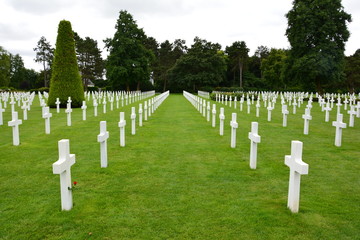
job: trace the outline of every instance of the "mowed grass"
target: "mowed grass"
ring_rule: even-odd
[[[0,126],[0,239],[360,239],[360,119],[355,118],[355,127],[343,129],[342,147],[334,147],[335,128],[330,123],[335,120],[336,108],[330,113],[331,122],[324,122],[325,114],[315,102],[313,106],[309,135],[303,135],[303,118],[305,103],[294,116],[291,107],[287,127],[282,127],[281,105],[279,100],[272,114],[272,122],[267,122],[267,110],[262,106],[259,119],[255,115],[255,108],[253,104],[250,115],[246,113],[246,103],[242,112],[236,109],[217,103],[217,121],[215,129],[182,95],[170,95],[142,127],[137,127],[136,136],[131,136],[131,106],[138,108],[138,102],[110,112],[109,104],[106,115],[102,113],[102,105],[98,109],[99,115],[94,118],[92,104],[88,103],[87,121],[82,121],[82,109],[73,109],[71,128],[66,125],[66,115],[63,108],[59,114],[52,108],[51,135],[46,135],[37,96],[26,121],[20,126],[20,146],[12,146],[12,129],[6,125],[10,118],[10,106],[4,114],[4,125]],[[74,208],[70,211],[61,211],[59,176],[52,174],[52,164],[59,159],[57,145],[60,139],[70,139],[70,152],[76,154],[76,162],[71,169],[72,180],[78,182],[73,194]],[[303,141],[303,161],[309,164],[309,174],[301,177],[300,212],[293,215],[287,207],[289,169],[284,163],[284,155],[290,155],[291,140]],[[249,141],[247,137],[252,121],[258,121],[261,142],[258,146],[258,167],[255,171],[249,168]],[[101,120],[106,120],[110,134],[108,141],[108,168],[100,168],[100,149],[97,140]],[[235,149],[230,148],[230,123],[232,111],[238,113],[237,145]],[[120,110],[126,113],[126,148],[119,147],[119,132],[118,123]],[[219,136],[219,120],[218,115],[220,107],[224,107],[226,116],[224,136]],[[344,113],[344,121],[348,123],[348,115]]]

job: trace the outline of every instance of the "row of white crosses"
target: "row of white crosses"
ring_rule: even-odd
[[[298,141],[292,141],[291,150],[291,155],[285,155],[285,163],[290,169],[289,185],[288,194],[288,200],[287,205],[291,212],[296,213],[299,211],[300,191],[300,179],[301,175],[308,174],[308,165],[302,161],[302,142]],[[250,169],[256,169],[257,165],[257,144],[261,142],[261,138],[258,134],[258,122],[251,122],[251,132],[249,132],[248,137],[250,141]],[[231,129],[231,147],[235,149],[236,143],[236,129],[238,128],[238,124],[236,121],[236,113],[232,113],[232,119],[230,123]],[[197,98],[188,92],[184,92],[184,96],[191,102],[196,106]],[[219,116],[220,120],[225,119],[224,114],[224,108],[220,108],[220,114]],[[288,114],[287,109],[283,106],[283,114]],[[221,133],[221,127],[220,129],[220,135]]]
[[[72,193],[71,167],[75,162],[75,155],[70,153],[70,147],[68,139],[63,139],[58,142],[59,159],[53,165],[53,174],[60,174],[60,177],[61,208],[66,211],[71,210],[73,206]],[[100,121],[100,132],[97,136],[97,140],[100,144],[100,162],[101,168],[105,168],[108,166],[107,149],[107,140],[109,137],[109,133],[106,126],[106,121]],[[149,112],[153,113],[160,105],[169,95],[169,90],[149,100],[150,105]],[[118,124],[120,131],[120,146],[125,147],[125,125],[126,127],[125,113],[120,111],[120,120]],[[135,135],[135,130],[133,130],[135,123],[136,114],[135,113],[135,107],[132,107],[131,119],[132,121],[132,134]],[[142,112],[142,104],[139,104],[139,118],[141,118]],[[142,126],[142,119],[141,124]]]

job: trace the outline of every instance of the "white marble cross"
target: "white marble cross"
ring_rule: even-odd
[[[230,95],[229,100],[229,107],[232,107],[232,97]]]
[[[337,114],[340,114],[341,110],[340,107],[342,106],[341,101],[340,97],[339,99],[338,97],[338,101],[336,105],[337,107]]]
[[[287,206],[293,213],[297,213],[299,211],[300,191],[300,185],[301,175],[308,174],[308,168],[309,170],[308,164],[302,161],[302,153],[303,143],[299,141],[291,141],[291,155],[285,155],[285,163],[290,169],[289,185]]]
[[[132,107],[131,110],[132,110],[130,118],[131,118],[131,134],[134,135],[136,134],[136,112],[135,107]]]
[[[144,124],[142,123],[143,121],[143,115],[142,117],[143,111],[142,105],[140,102],[139,107],[139,111],[138,109],[139,117],[139,125],[140,127]]]
[[[325,115],[325,122],[329,122],[329,111],[333,110],[332,109],[330,106],[329,102],[327,102],[326,105],[326,107],[324,107]]]
[[[349,102],[347,98],[345,96],[344,105],[344,110],[347,110],[347,105]]]
[[[305,113],[306,114],[302,115],[303,120],[304,118],[304,134],[307,135],[308,135],[309,131],[309,121],[312,120],[312,116],[310,114],[310,109],[308,108],[305,109]]]
[[[50,113],[49,107],[45,107],[44,110],[42,117],[43,118],[45,119],[45,132],[46,134],[50,134],[50,118],[52,117],[52,113]]]
[[[248,137],[250,141],[250,168],[252,169],[256,169],[257,163],[257,143],[260,143],[261,139],[261,138],[258,134],[258,123],[256,122],[252,122],[251,125],[251,132],[249,132]]]
[[[335,146],[341,147],[342,137],[342,128],[346,128],[346,123],[343,122],[343,115],[341,114],[337,114],[337,120],[332,122],[332,126],[336,127],[335,138]]]
[[[243,111],[243,106],[244,100],[242,97],[240,100],[240,111]]]
[[[62,210],[67,210],[65,211],[71,210],[73,206],[72,195],[71,169],[71,167],[75,162],[75,154],[70,154],[70,148],[68,139],[63,139],[58,142],[59,160],[52,164],[53,170],[53,174],[60,174],[60,180],[61,202],[61,206]]]
[[[152,114],[151,110],[152,106],[152,102],[150,98],[148,101],[148,117],[151,117],[151,112]]]
[[[216,125],[216,104],[213,104],[212,113],[212,127],[215,127]]]
[[[250,110],[251,102],[249,98],[247,98],[247,114],[250,114]]]
[[[67,126],[71,126],[72,125],[71,122],[71,114],[72,110],[71,107],[71,103],[67,103],[67,107],[65,111],[65,112],[67,115]]]
[[[82,101],[82,107],[81,105],[82,113],[82,120],[86,120],[86,110],[87,108],[86,101]]]
[[[224,132],[224,123],[225,117],[224,112],[224,108],[220,108],[220,112],[219,117],[220,121],[219,126],[220,132],[220,136],[223,136]]]
[[[5,109],[2,108],[2,103],[0,100],[0,125],[3,125],[3,112],[5,112]]]
[[[283,122],[283,127],[286,127],[287,125],[287,116],[289,113],[289,111],[287,109],[287,105],[282,105]]]
[[[237,105],[237,97],[235,95],[234,102],[234,109],[236,109]]]
[[[27,120],[27,116],[28,106],[28,101],[23,101],[23,106],[22,104],[21,109],[23,109],[23,120]]]
[[[57,110],[57,113],[61,112],[60,111],[60,105],[61,101],[60,103],[59,98],[56,98],[56,102],[55,102]]]
[[[94,112],[94,116],[97,116],[97,110],[98,104],[96,99],[94,99],[93,102]]]
[[[259,117],[260,109],[260,105],[259,100],[257,100],[256,107],[256,117]]]
[[[70,105],[71,108],[71,103],[72,103],[71,97],[68,97],[67,103],[69,103]]]
[[[106,97],[104,97],[103,102],[103,113],[105,114],[107,110],[106,107],[107,109],[107,104]]]
[[[293,114],[296,114],[297,103],[295,98],[294,100],[293,105]]]
[[[350,109],[348,112],[349,116],[350,114],[349,119],[349,127],[354,127],[354,118],[357,112],[355,111],[355,107],[356,106],[352,105],[351,104]]]
[[[231,148],[235,148],[236,146],[236,130],[238,127],[237,119],[237,115],[236,113],[232,113],[232,120],[230,121],[231,133]]]
[[[120,120],[118,124],[118,126],[120,129],[120,146],[123,147],[125,146],[125,127],[126,125],[125,114],[124,112],[120,112]]]
[[[97,135],[97,140],[100,144],[100,150],[101,164],[101,168],[106,168],[108,164],[107,153],[107,140],[109,137],[109,133],[107,130],[106,121],[101,121],[100,124],[100,133],[101,134]]]
[[[144,120],[147,121],[148,117],[147,119],[148,115],[148,105],[146,100],[144,103]]]
[[[22,120],[19,120],[18,117],[18,113],[14,111],[13,113],[12,111],[12,120],[8,122],[8,126],[10,126],[12,127],[13,139],[13,144],[14,146],[18,146],[20,144],[19,129],[19,125],[23,124],[22,123]]]
[[[228,97],[229,96],[225,95],[225,105],[227,106]]]

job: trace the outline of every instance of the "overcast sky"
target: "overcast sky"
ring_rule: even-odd
[[[212,42],[221,44],[223,49],[236,41],[245,41],[252,55],[258,46],[262,45],[277,48],[288,48],[289,44],[285,35],[287,21],[284,15],[291,9],[293,0],[160,0],[0,0],[0,45],[13,54],[20,54],[24,60],[26,68],[41,69],[41,64],[34,63],[35,53],[33,49],[42,35],[55,47],[58,25],[61,20],[69,20],[72,24],[72,28],[83,38],[87,36],[96,40],[105,58],[107,54],[102,41],[106,38],[113,37],[115,30],[115,26],[120,10],[126,10],[134,17],[139,27],[144,29],[147,35],[153,37],[160,43],[166,40],[184,39],[189,47],[192,43],[195,36]],[[352,55],[360,46],[360,0],[342,0],[346,12],[351,14],[353,21],[349,25],[351,36],[346,45],[345,55]]]

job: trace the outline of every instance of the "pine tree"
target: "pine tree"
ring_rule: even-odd
[[[84,98],[84,93],[83,86],[77,63],[77,60],[75,50],[75,42],[71,25],[70,21],[62,20],[59,24],[53,63],[52,68],[52,73],[48,103],[48,106],[55,107],[56,98],[59,98],[62,107],[65,107],[68,97],[71,97],[72,103],[72,107],[80,107]]]

